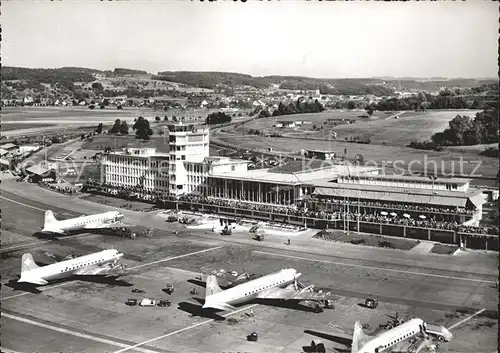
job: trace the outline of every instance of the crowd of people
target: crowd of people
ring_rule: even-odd
[[[401,217],[395,217],[378,213],[367,213],[310,211],[305,208],[294,206],[284,206],[263,204],[241,201],[190,195],[183,195],[178,199],[181,201],[211,205],[215,205],[224,207],[249,210],[261,212],[320,219],[331,221],[340,221],[344,220],[355,221],[359,220],[363,222],[392,224],[413,227],[451,230],[459,232],[498,235],[498,227],[484,227],[464,226],[459,224],[455,221],[438,221],[431,218],[417,219]]]
[[[347,203],[350,207],[351,206],[357,207],[358,205],[362,207],[383,208],[387,209],[404,210],[417,212],[438,213],[460,214],[467,215],[472,215],[474,211],[463,208],[456,208],[442,207],[419,205],[401,204],[387,203],[375,201],[359,201],[359,203],[357,199],[341,200],[328,198],[330,199],[321,200],[320,203],[333,204],[340,204],[342,205]]]
[[[380,224],[391,224],[405,226],[449,230],[466,233],[499,235],[499,231],[498,227],[480,227],[459,225],[456,221],[443,221],[432,219],[428,212],[441,212],[444,210],[454,211],[448,208],[439,208],[428,206],[421,206],[401,205],[398,209],[406,209],[410,211],[418,210],[423,213],[427,213],[427,218],[416,218],[385,215],[380,212],[363,213],[347,212],[336,212],[314,211],[307,208],[308,202],[303,202],[296,205],[274,205],[252,202],[197,195],[182,195],[178,197],[166,195],[157,192],[151,195],[155,200],[160,201],[185,202],[219,206],[228,208],[255,211],[265,213],[271,213],[283,215],[318,219],[332,221],[341,221],[345,220],[366,222]],[[132,192],[144,192],[135,188],[119,188],[96,182],[91,182],[86,184],[88,188],[113,189],[123,193]],[[389,208],[390,204],[375,201],[371,202],[362,202],[362,206],[381,208]],[[349,206],[357,206],[357,201],[349,201]],[[330,203],[339,203],[344,202],[341,200],[331,200]]]
[[[61,193],[61,194],[70,195],[70,196],[79,193],[79,189],[74,187],[70,187],[66,185],[62,186],[57,184],[53,184],[45,182],[41,182],[38,184],[45,188]]]

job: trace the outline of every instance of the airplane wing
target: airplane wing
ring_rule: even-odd
[[[320,293],[309,291],[303,291],[297,290],[293,288],[271,288],[271,289],[258,293],[258,298],[263,299],[271,299],[294,300],[300,301],[309,300],[324,300],[333,299],[337,298],[327,293]]]
[[[66,235],[66,231],[65,233],[63,230],[55,228],[43,228],[41,232],[44,233],[54,233],[62,235]]]
[[[237,310],[237,308],[226,303],[210,303],[206,305],[203,307],[210,308],[225,311],[232,311]]]
[[[90,224],[85,226],[84,229],[97,229],[116,228],[121,228],[121,227],[125,228],[129,228],[133,226],[132,224],[128,224],[120,222],[117,222],[113,223],[107,223],[96,226]]]
[[[414,353],[419,353],[425,351],[429,352],[433,352],[437,349],[436,344],[433,343],[432,339],[428,338],[419,338],[415,343],[406,345],[406,351]]]
[[[18,282],[21,283],[29,283],[37,285],[45,285],[49,283],[47,281],[40,278],[34,277],[23,278],[22,275]]]
[[[84,276],[89,275],[103,275],[112,274],[111,272],[115,271],[119,271],[124,269],[124,266],[120,264],[116,265],[107,265],[92,267],[86,267],[79,270],[75,272],[75,275],[80,275]]]

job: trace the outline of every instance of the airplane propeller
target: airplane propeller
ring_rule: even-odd
[[[299,288],[298,281],[299,280],[297,280],[300,274],[296,273],[294,273],[294,286],[297,290]]]
[[[399,314],[396,310],[396,314],[394,316],[390,315],[387,315],[390,319],[395,320],[399,320]]]
[[[62,258],[62,261],[72,259],[76,257],[74,253],[75,252],[71,252],[71,253]]]

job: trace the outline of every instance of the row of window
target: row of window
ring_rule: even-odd
[[[135,176],[128,173],[120,174],[110,172],[106,172],[105,175],[110,178],[114,178],[122,180],[132,180],[136,181],[142,179],[146,182],[151,181],[164,179],[168,179],[169,175],[170,174],[164,173],[159,173],[161,174],[143,176],[143,175],[139,176]]]
[[[103,259],[99,259],[101,260],[88,261],[84,263],[80,263],[70,266],[66,267],[65,269],[61,270],[61,273],[70,271],[85,267],[86,266],[93,264],[98,264],[104,261]]]
[[[163,169],[168,168],[169,162],[169,158],[170,157],[166,156],[156,160],[151,160],[137,159],[129,161],[124,162],[110,161],[106,161],[104,164],[109,168],[136,168],[142,170],[153,168],[161,168]]]
[[[187,182],[190,184],[199,184],[203,182],[205,178],[203,177],[193,176],[189,176],[188,174]]]
[[[205,173],[204,166],[200,164],[187,164],[186,166],[186,170],[189,172],[200,173]]]
[[[167,186],[168,184],[168,180],[164,179],[145,179],[142,183],[140,179],[141,178],[137,178],[120,176],[111,175],[107,174],[106,177],[106,181],[108,182],[112,182],[126,184],[131,184],[135,185],[140,184],[146,186],[153,186],[153,184],[157,186]]]
[[[94,222],[101,221],[105,220],[105,218],[102,218],[94,220],[89,220],[84,222],[80,222],[75,225],[79,226],[84,225]]]
[[[355,183],[371,185],[379,185],[399,187],[420,188],[424,188],[428,189],[430,185],[432,187],[441,186],[445,186],[446,190],[458,190],[458,185],[454,183],[453,184],[449,183],[439,183],[428,181],[415,181],[378,179],[369,178],[369,179],[360,178],[339,178],[339,182],[344,183]]]
[[[251,295],[266,289],[272,288],[278,285],[285,283],[285,281],[283,280],[281,281],[276,282],[272,285],[263,286],[258,289],[253,290],[246,293],[245,292],[245,296]]]
[[[411,332],[406,334],[390,342],[390,343],[381,347],[386,348],[387,348],[394,345],[395,344],[404,340],[416,334],[416,332]]]

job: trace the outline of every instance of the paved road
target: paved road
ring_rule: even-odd
[[[40,250],[51,249],[62,252],[77,248],[83,252],[95,251],[114,242],[127,253],[134,254],[138,256],[127,260],[134,269],[134,278],[146,280],[145,286],[157,277],[163,282],[165,271],[173,270],[194,273],[203,268],[223,268],[229,265],[250,272],[261,273],[278,269],[286,265],[298,268],[303,272],[305,281],[320,284],[338,295],[355,298],[363,298],[369,293],[377,295],[381,300],[391,304],[425,308],[429,310],[461,310],[471,313],[475,309],[483,308],[496,309],[496,291],[487,284],[494,276],[488,268],[488,259],[467,258],[416,256],[401,252],[350,246],[342,248],[340,244],[322,244],[321,248],[306,243],[313,243],[310,239],[299,245],[285,246],[281,237],[266,237],[266,244],[251,242],[247,237],[236,234],[228,241],[200,232],[184,230],[178,237],[167,231],[160,232],[145,251],[129,248],[141,243],[120,243],[116,240],[94,235],[50,241],[33,239],[31,231],[42,223],[44,209],[52,208],[60,216],[69,217],[88,212],[98,212],[110,207],[56,194],[25,183],[13,193],[13,189],[21,183],[3,183],[1,199],[3,224],[17,237],[18,243],[10,246],[21,245],[21,249],[9,249],[2,243],[3,278],[12,277],[18,270],[18,258],[22,249]],[[42,335],[48,330],[55,335],[53,326],[58,329],[68,329],[71,333],[58,331],[57,341],[66,339],[67,344],[81,350],[89,339],[96,351],[106,350],[105,344],[127,344],[119,340],[117,334],[111,335],[105,328],[106,336],[84,331],[53,319],[79,309],[74,305],[63,304],[62,299],[68,300],[69,293],[88,293],[93,297],[100,294],[92,294],[94,284],[63,283],[58,287],[48,287],[47,292],[40,301],[47,304],[60,303],[62,312],[57,315],[45,313],[39,315],[37,310],[27,317],[18,311],[30,310],[25,301],[35,297],[31,294],[14,294],[19,296],[2,302],[2,306],[14,317],[3,322],[12,329],[10,337],[27,325],[35,325],[37,334]],[[177,334],[197,336],[213,329],[210,320],[199,320],[183,326],[170,321],[167,329],[156,328],[146,337],[153,337],[154,341],[149,342],[150,338],[129,338],[134,342],[145,343],[138,348],[162,352],[173,342],[178,342]],[[173,227],[154,215],[122,210],[131,221],[152,224],[158,228]],[[264,315],[269,309],[259,307],[259,315],[264,321],[258,323],[264,327],[270,318],[289,322],[289,313],[282,311],[283,319],[272,310],[269,319]],[[15,342],[9,348],[24,351],[29,348]],[[38,315],[49,318],[46,326],[39,326]],[[294,312],[299,321],[308,317]],[[114,350],[118,352],[128,350],[118,346]],[[105,300],[97,303],[112,305]],[[19,317],[35,322],[20,321]]]

